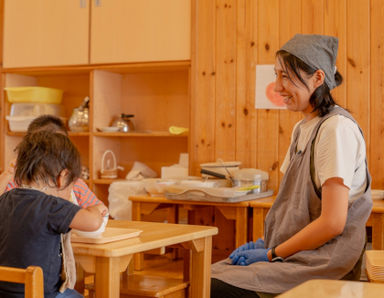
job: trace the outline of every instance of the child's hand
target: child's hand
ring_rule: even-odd
[[[4,171],[3,173],[7,173],[6,174],[13,177],[15,171],[16,159],[12,159],[14,160],[11,160],[8,166]]]
[[[12,160],[9,165],[0,175],[0,194],[2,194],[7,188],[8,183],[14,178],[15,164],[15,160]]]
[[[15,168],[16,164],[16,159],[13,159],[10,163],[7,169],[7,172],[10,174],[14,175]]]
[[[109,213],[108,208],[102,203],[96,206],[99,210],[101,214],[103,217],[108,215]]]

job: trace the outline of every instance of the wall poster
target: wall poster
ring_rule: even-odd
[[[261,65],[256,65],[256,77],[255,100],[255,109],[286,109],[285,105],[283,101],[283,97],[274,91],[275,81],[274,65],[272,64],[265,65],[259,64]]]

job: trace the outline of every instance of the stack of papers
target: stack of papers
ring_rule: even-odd
[[[365,252],[366,256],[366,269],[369,280],[375,282],[384,282],[384,251],[382,250],[368,250]]]
[[[384,199],[384,190],[378,189],[372,189],[371,191],[372,199],[375,200],[380,200]]]

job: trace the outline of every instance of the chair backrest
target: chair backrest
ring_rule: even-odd
[[[41,268],[37,266],[30,266],[25,269],[17,268],[10,267],[0,266],[0,281],[2,281],[25,284],[25,298],[39,298],[44,297],[44,289],[43,272]]]

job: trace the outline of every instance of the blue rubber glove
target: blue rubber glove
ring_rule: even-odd
[[[258,262],[269,262],[269,260],[267,254],[269,250],[269,249],[260,248],[258,249],[252,249],[238,252],[232,259],[232,264],[235,265],[247,266],[253,263]]]
[[[253,249],[264,248],[264,240],[260,238],[255,242],[251,241],[247,243],[242,245],[234,250],[230,255],[229,257],[232,259],[238,252]]]

